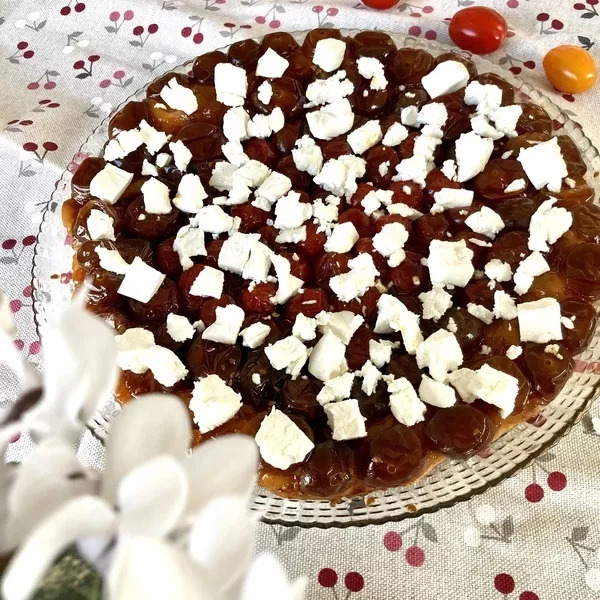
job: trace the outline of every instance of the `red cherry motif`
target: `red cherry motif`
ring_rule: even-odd
[[[203,42],[204,37],[202,33],[195,33],[192,39],[195,44],[199,44]]]
[[[182,27],[181,33],[182,37],[186,38],[190,36],[192,32],[192,31],[191,27],[184,27],[183,29]]]
[[[129,21],[133,19],[134,15],[134,12],[131,10],[126,10],[124,13],[123,18],[125,21]]]
[[[386,533],[383,540],[385,548],[389,551],[395,552],[401,549],[402,543],[402,539],[401,535],[395,532],[391,531]]]
[[[25,151],[34,152],[38,149],[38,145],[36,143],[32,142],[25,142],[22,147]]]
[[[58,145],[54,142],[50,141],[47,141],[43,143],[43,148],[47,151],[52,152],[57,150],[58,149]]]
[[[31,285],[24,287],[22,294],[23,292],[23,296],[26,297],[30,298],[32,295],[32,293],[33,289]]]
[[[424,564],[425,560],[425,553],[420,547],[416,546],[411,546],[406,550],[405,559],[407,563],[411,566],[416,567],[420,567]]]
[[[118,11],[114,11],[110,13],[109,18],[109,19],[111,22],[115,22],[119,20],[120,18],[120,14]]]
[[[11,250],[16,246],[17,240],[13,239],[7,239],[2,242],[2,248],[6,250]]]
[[[157,24],[153,23],[148,26],[148,32],[149,34],[153,34],[157,32],[159,28],[159,27]]]
[[[74,10],[79,13],[86,9],[86,5],[83,3],[76,3],[74,6]]]
[[[510,8],[516,8],[520,5],[519,4],[518,0],[508,0],[507,2],[507,6]]]
[[[85,65],[84,61],[82,60],[78,60],[73,64],[73,68],[76,69],[82,69]]]
[[[539,596],[535,593],[531,591],[523,591],[519,596],[519,600],[539,600]]]
[[[67,16],[70,14],[71,10],[72,9],[68,6],[65,6],[61,7],[60,11],[59,11],[62,16]]]
[[[28,47],[28,42],[24,41],[21,41],[17,43],[17,49],[22,50],[23,50]]]
[[[318,581],[321,586],[328,588],[334,587],[338,580],[338,576],[335,570],[328,568],[324,568],[319,571],[318,577]]]
[[[143,34],[144,32],[144,27],[142,26],[135,26],[133,29],[132,33],[137,36],[139,36]]]
[[[528,485],[525,489],[525,496],[528,501],[532,503],[536,503],[541,501],[544,496],[544,490],[538,483],[533,483]]]
[[[100,56],[96,55],[92,55],[88,57],[88,59],[90,63],[94,63],[100,60]]]
[[[34,244],[36,240],[36,236],[30,235],[31,236],[27,236],[22,240],[22,244],[25,246],[29,246]]]
[[[39,353],[41,349],[41,345],[39,341],[35,341],[30,344],[29,349],[29,353],[35,355]]]
[[[269,23],[269,27],[273,29],[279,28],[281,24],[279,20],[273,20]]]
[[[37,82],[31,82],[27,85],[27,89],[31,90],[35,90],[39,88],[39,83]]]
[[[49,81],[45,83],[43,87],[47,90],[51,90],[55,88],[56,87],[56,83],[53,81]]]
[[[539,13],[536,18],[538,22],[545,22],[549,20],[550,16],[548,13]]]
[[[554,471],[549,474],[547,480],[548,487],[553,491],[562,491],[566,487],[567,483],[567,478],[563,473],[558,471]]]
[[[15,341],[14,339],[14,344],[19,351],[22,351],[24,347],[24,343],[22,340],[18,339],[16,339]]]
[[[362,590],[364,586],[364,578],[357,572],[348,572],[345,576],[344,581],[345,587],[351,592],[358,592]]]
[[[26,59],[29,59],[33,57],[34,55],[34,51],[32,50],[28,50],[23,53],[23,57]]]
[[[509,594],[513,592],[515,588],[515,583],[514,578],[510,575],[506,573],[502,573],[495,576],[494,581],[494,585],[497,591],[503,594]]]
[[[317,5],[312,8],[312,11],[317,14],[318,14],[323,11],[323,8],[325,7]]]
[[[15,313],[19,311],[22,307],[23,306],[21,301],[17,299],[10,301],[9,305],[11,312]]]

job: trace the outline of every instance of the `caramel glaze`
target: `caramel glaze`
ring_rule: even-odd
[[[121,333],[132,325],[151,328],[158,343],[174,350],[188,366],[191,376],[167,390],[148,374],[123,373],[115,395],[121,403],[138,394],[152,391],[176,393],[188,406],[193,378],[216,372],[242,394],[244,406],[232,420],[204,436],[194,429],[193,444],[234,431],[253,436],[272,405],[284,410],[317,445],[306,460],[282,472],[261,461],[259,484],[284,497],[333,500],[415,482],[446,457],[464,458],[481,452],[494,439],[537,412],[556,396],[574,369],[573,357],[588,345],[597,321],[592,302],[600,297],[600,208],[593,204],[594,194],[584,179],[586,167],[571,139],[557,136],[573,183],[551,196],[574,215],[573,227],[556,242],[548,256],[552,271],[537,278],[522,302],[549,296],[558,298],[564,316],[575,316],[573,329],[564,329],[559,357],[544,352],[545,344],[523,344],[523,354],[513,362],[504,355],[511,344],[519,344],[518,321],[494,321],[488,327],[465,310],[468,301],[493,308],[493,292],[486,277],[454,292],[454,305],[438,323],[421,320],[424,336],[446,326],[452,316],[467,368],[487,363],[518,378],[520,387],[514,414],[503,420],[496,409],[479,401],[443,409],[428,407],[425,421],[408,429],[390,414],[384,383],[369,397],[356,387],[352,392],[367,420],[367,438],[335,443],[316,397],[321,384],[311,377],[289,381],[272,368],[261,348],[253,351],[196,339],[183,345],[166,335],[165,316],[172,311],[211,324],[217,307],[236,301],[248,314],[244,326],[266,318],[273,328],[266,344],[288,334],[298,312],[312,316],[321,310],[351,310],[365,316],[365,324],[355,333],[346,353],[350,369],[359,369],[368,357],[368,340],[380,337],[372,332],[380,292],[374,287],[358,301],[340,303],[328,287],[329,277],[346,272],[349,256],[323,252],[324,236],[309,222],[306,242],[281,246],[274,242],[277,231],[266,223],[267,215],[249,204],[234,207],[231,212],[242,219],[241,231],[260,233],[262,241],[290,259],[295,252],[299,260],[291,260],[293,274],[305,280],[305,293],[288,302],[279,315],[271,316],[272,284],[258,284],[251,293],[242,279],[226,273],[224,296],[219,300],[192,297],[188,290],[203,265],[215,266],[222,238],[207,243],[208,254],[184,274],[172,246],[174,235],[187,219],[175,209],[168,215],[146,215],[141,195],[143,148],[115,163],[136,175],[119,202],[111,207],[90,196],[89,182],[105,163],[101,158],[86,158],[72,179],[72,196],[62,207],[63,221],[74,242],[73,278],[77,286],[87,277],[93,283],[88,306]],[[460,187],[436,169],[430,172],[423,190],[411,182],[391,182],[395,164],[412,154],[414,132],[395,149],[377,145],[366,153],[367,173],[353,197],[340,210],[339,222],[352,221],[361,236],[353,251],[371,253],[385,285],[413,311],[422,312],[417,296],[428,286],[428,272],[420,263],[433,239],[466,240],[473,251],[477,270],[494,257],[509,263],[513,270],[528,252],[527,231],[532,214],[550,193],[529,187],[517,193],[504,193],[510,182],[525,176],[515,157],[519,149],[552,137],[552,121],[541,107],[526,103],[514,138],[497,140],[493,156],[483,172],[466,185],[476,193],[473,208],[429,214],[435,192],[444,187]],[[220,147],[224,140],[220,126],[225,107],[216,101],[212,75],[216,63],[230,61],[247,69],[249,78],[248,108],[262,114],[279,105],[286,117],[286,127],[268,140],[252,139],[243,144],[247,155],[288,176],[305,203],[327,194],[296,168],[290,155],[296,139],[308,132],[302,117],[306,84],[327,75],[310,62],[318,39],[343,36],[337,29],[312,30],[300,46],[287,32],[268,34],[259,45],[251,40],[232,44],[227,55],[217,51],[198,57],[189,75],[175,75],[181,84],[193,89],[200,108],[190,116],[164,107],[158,95],[169,73],[150,85],[146,100],[127,104],[110,119],[110,136],[137,126],[142,119],[184,141],[194,155],[189,170],[198,173],[209,192],[208,180],[215,161],[222,158]],[[363,32],[347,42],[343,66],[356,88],[350,99],[356,115],[355,128],[370,118],[380,118],[384,130],[398,120],[402,108],[429,102],[419,80],[442,60],[461,60],[475,79],[502,87],[504,104],[514,102],[514,89],[495,74],[479,74],[470,60],[450,54],[435,58],[422,50],[396,47],[390,37],[380,32]],[[122,277],[99,268],[95,245],[117,249],[128,262],[136,255],[168,275],[155,297],[145,306],[116,294]],[[371,238],[387,222],[402,221],[410,232],[405,262],[391,269],[373,249]],[[359,201],[374,187],[394,190],[393,202],[403,202],[425,214],[412,223],[395,214],[373,221],[363,211]],[[449,115],[436,165],[449,156],[455,139],[470,128],[471,107],[465,105],[462,90],[436,99],[445,104]],[[262,80],[253,73],[258,57],[269,47],[291,61],[284,77],[272,80],[273,100],[266,108],[255,93]],[[488,248],[470,241],[487,239],[468,230],[463,220],[484,204],[500,213],[507,226]],[[357,73],[356,58],[373,55],[385,63],[388,89],[374,92]],[[108,213],[114,221],[117,242],[90,242],[86,221],[92,207]],[[383,371],[405,377],[417,386],[421,375],[413,357],[400,350]],[[321,143],[325,160],[351,152],[344,136]],[[181,174],[172,165],[159,170],[161,179],[175,191]],[[261,386],[253,385],[250,375],[261,372]],[[379,164],[390,161],[389,173],[380,173]],[[511,281],[494,288],[513,291]],[[491,354],[480,354],[485,345]],[[401,341],[398,335],[384,337]]]

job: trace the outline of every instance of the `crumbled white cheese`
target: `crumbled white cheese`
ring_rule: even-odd
[[[290,243],[294,244],[302,242],[306,240],[307,235],[306,230],[306,226],[302,224],[302,226],[294,228],[285,229],[281,230],[279,234],[275,237],[275,242],[279,244],[285,244]]]
[[[214,83],[217,101],[231,107],[243,106],[247,91],[247,78],[246,71],[242,68],[229,63],[218,63],[214,69]]]
[[[423,216],[424,214],[403,203],[393,203],[395,204],[390,204],[387,208],[389,214],[398,214],[411,220],[416,220]],[[411,189],[407,186],[403,186],[403,191],[407,193],[404,189],[405,188]]]
[[[483,115],[478,114],[472,117],[470,121],[472,131],[482,137],[487,138],[494,140],[500,139],[504,135],[493,127]]]
[[[310,318],[300,312],[296,317],[292,330],[292,335],[303,341],[309,341],[316,338],[316,334],[317,320],[314,318]]]
[[[456,162],[451,159],[444,161],[442,166],[441,171],[446,178],[452,181],[457,181],[456,166]]]
[[[354,84],[350,80],[346,78],[346,71],[341,70],[329,77],[322,79],[317,79],[309,84],[306,89],[305,95],[308,102],[304,104],[304,108],[311,108],[340,100],[352,94],[354,90]]]
[[[359,238],[359,235],[353,223],[349,221],[334,226],[331,234],[326,241],[324,248],[326,252],[330,252],[345,253],[350,251]]]
[[[218,298],[222,297],[224,282],[224,273],[218,269],[205,265],[192,284],[189,293],[194,296]]]
[[[494,307],[493,311],[494,317],[498,319],[511,320],[517,318],[517,309],[515,301],[509,294],[502,290],[499,290],[494,293]]]
[[[443,137],[443,128],[448,118],[448,112],[446,107],[443,103],[433,102],[422,106],[417,117],[417,125],[422,125],[422,133],[438,138]]]
[[[275,298],[275,302],[278,304],[283,304],[300,290],[304,283],[301,279],[291,275],[291,269],[289,261],[284,257],[277,255],[272,255],[271,258],[276,274],[278,283],[278,289]]]
[[[100,267],[107,271],[118,274],[126,274],[129,267],[129,265],[123,258],[118,251],[105,248],[101,246],[96,246],[94,249],[99,258]]]
[[[148,368],[145,362],[145,350],[155,345],[155,339],[152,332],[143,328],[135,327],[126,330],[123,334],[115,336],[118,351],[117,360],[118,366],[123,370],[128,370],[137,374],[142,374],[146,372]]]
[[[278,341],[273,344],[269,344],[265,349],[265,353],[274,369],[281,370],[285,369],[287,374],[296,379],[300,373],[308,358],[308,348],[298,339],[292,335]]]
[[[230,141],[238,141],[247,139],[248,135],[247,131],[250,117],[243,107],[239,106],[239,107],[230,108],[225,114],[223,118],[223,133],[226,139]]]
[[[341,301],[348,302],[363,295],[375,283],[375,277],[380,274],[375,267],[372,257],[366,253],[362,253],[348,262],[349,272],[334,276],[329,280],[329,284],[332,290]]]
[[[393,196],[393,190],[386,190],[376,189],[368,192],[361,201],[361,205],[367,215],[371,215],[383,205],[388,206],[391,204]]]
[[[552,137],[549,141],[537,143],[527,148],[521,148],[517,159],[523,167],[527,176],[535,188],[539,190],[546,186],[551,191],[558,192],[562,186],[562,179],[568,175],[567,167],[556,137]]]
[[[230,387],[216,374],[211,374],[194,382],[194,387],[189,405],[194,421],[198,426],[201,433],[206,433],[227,422],[237,414],[242,405],[242,399],[240,394],[236,392]]]
[[[472,205],[474,195],[473,191],[464,189],[442,188],[438,191],[434,192],[434,200],[435,202],[431,210],[432,213],[444,211],[445,209],[460,208],[468,207]]]
[[[417,119],[419,110],[414,104],[409,106],[405,107],[401,110],[401,123],[406,126],[412,127],[417,125]]]
[[[226,239],[223,244],[219,253],[218,260],[218,264],[219,268],[241,275],[244,267],[249,258],[251,248],[255,241],[259,241],[259,234],[245,234],[236,232]]]
[[[370,79],[370,89],[375,90],[385,90],[388,82],[385,76],[385,68],[382,62],[373,57],[359,57],[356,64],[360,75],[366,79]]]
[[[542,299],[517,305],[517,312],[520,334],[520,338],[522,342],[530,341],[538,343],[546,343],[553,340],[559,340],[563,339],[561,324],[561,310],[560,305],[556,299],[552,298],[542,298]]]
[[[192,89],[181,86],[174,76],[162,89],[159,95],[172,110],[182,110],[185,114],[190,115],[198,109],[198,101]]]
[[[421,78],[421,84],[432,99],[442,95],[454,93],[465,86],[469,80],[470,76],[468,71],[462,63],[457,61],[447,60],[439,64],[429,73]]]
[[[446,381],[453,386],[463,401],[469,404],[473,402],[477,399],[477,392],[475,390],[477,386],[477,372],[468,368],[460,368],[449,374]]]
[[[572,213],[566,209],[561,207],[555,207],[556,199],[550,199],[545,201],[541,204],[533,215],[530,222],[528,246],[531,250],[535,250],[545,252],[549,250],[549,246],[555,243],[572,226],[573,220]]]
[[[392,351],[394,347],[394,343],[388,340],[379,340],[371,339],[369,342],[369,357],[371,361],[376,367],[381,368],[391,360]]]
[[[314,444],[298,426],[284,413],[273,407],[271,413],[264,418],[255,437],[262,459],[276,468],[286,470],[292,465],[303,461],[314,448]]]
[[[346,196],[348,199],[357,189],[356,179],[364,176],[366,169],[366,161],[359,157],[351,155],[343,155],[338,158],[328,160],[324,165],[320,172],[314,179],[315,184],[319,185],[336,196]]]
[[[297,170],[306,172],[312,176],[316,176],[322,168],[323,162],[323,155],[321,149],[310,136],[304,135],[296,141],[294,150],[292,148],[292,157]]]
[[[565,328],[570,330],[574,329],[574,322],[575,318],[574,314],[571,318],[565,317],[561,317],[561,323]]]
[[[149,124],[146,120],[142,120],[139,125],[140,136],[141,136],[149,154],[154,155],[168,142],[169,137],[163,132],[156,129]],[[169,165],[173,157],[167,153],[162,153],[157,155],[155,162],[156,166],[160,168],[163,168]]]
[[[337,441],[361,438],[367,435],[365,424],[365,419],[360,412],[358,401],[354,399],[350,399],[337,402],[332,402],[325,405],[324,410],[328,418],[328,423],[332,431],[332,438]]]
[[[467,311],[471,314],[486,324],[490,324],[494,317],[494,313],[485,307],[485,306],[473,303],[468,303],[467,307]]]
[[[256,348],[264,342],[270,333],[271,327],[264,323],[256,322],[247,327],[240,332],[243,345],[252,349]]]
[[[299,227],[312,216],[312,205],[300,201],[301,196],[298,192],[292,191],[280,198],[277,202],[275,208],[275,212],[276,218],[274,222],[274,226],[279,229],[289,229]]]
[[[440,329],[424,340],[418,347],[416,353],[416,358],[418,366],[422,369],[427,367],[431,376],[438,381],[444,381],[448,373],[458,368],[463,363],[463,356],[461,348],[454,334],[446,330]]]
[[[423,188],[425,185],[425,180],[428,174],[433,167],[431,162],[427,157],[420,155],[414,155],[412,156],[401,160],[396,167],[397,175],[393,177],[393,181],[413,181]]]
[[[162,284],[165,278],[164,274],[150,266],[136,256],[128,268],[124,278],[118,289],[118,293],[143,303],[148,303],[156,293]]]
[[[326,72],[332,72],[338,69],[342,63],[346,49],[346,42],[332,38],[318,40],[315,46],[313,59],[313,63]]]
[[[272,250],[266,245],[255,240],[251,245],[249,258],[243,268],[242,277],[257,282],[262,282],[266,281],[270,269],[271,263]]]
[[[142,176],[149,176],[158,177],[159,175],[158,169],[151,163],[145,158],[142,165],[142,170],[141,172]]]
[[[343,343],[347,345],[356,331],[364,321],[364,317],[356,314],[350,311],[343,311],[328,313],[322,312],[317,315],[317,321],[322,332],[330,331],[334,333]]]
[[[187,317],[173,313],[169,313],[166,320],[167,332],[172,339],[177,342],[183,342],[189,339],[192,339],[196,332],[193,326],[187,318]]]
[[[169,214],[172,210],[172,205],[169,196],[170,191],[167,185],[158,179],[152,177],[143,183],[140,189],[143,195],[145,212],[151,214]]]
[[[393,267],[397,266],[405,259],[405,253],[403,248],[408,238],[408,232],[402,223],[393,222],[386,224],[382,227],[381,231],[374,235],[372,239],[373,246],[375,250],[388,259],[388,264]]]
[[[324,140],[329,140],[333,138],[346,133],[353,127],[354,121],[354,115],[350,104],[346,97],[326,105],[319,109],[306,114],[306,118],[311,134],[316,138]]]
[[[512,277],[512,271],[510,265],[497,259],[492,259],[485,265],[484,270],[486,276],[491,280],[501,282],[509,281]]]
[[[185,172],[193,156],[191,152],[185,145],[181,140],[174,142],[170,142],[169,147],[173,155],[174,160],[176,168],[183,173]]]
[[[362,154],[377,144],[381,140],[383,136],[380,124],[378,120],[370,120],[365,123],[353,131],[347,136],[347,140],[353,152],[358,155]]]
[[[347,364],[345,358],[346,345],[331,331],[327,329],[314,347],[310,356],[308,367],[309,372],[318,379],[325,381],[341,375],[347,371]]]
[[[556,356],[559,360],[563,360],[563,355],[560,354],[560,346],[557,344],[549,344],[544,348],[544,352]]]
[[[374,393],[380,380],[382,379],[382,374],[376,366],[368,359],[363,365],[358,375],[363,378],[363,382],[361,388],[363,392],[369,396]]]
[[[419,346],[423,341],[423,336],[419,327],[419,316],[408,310],[404,304],[397,298],[389,294],[384,293],[380,297],[377,304],[378,310],[378,314],[374,330],[375,333],[385,334],[395,332],[400,332],[402,336],[403,341],[406,351],[410,354],[415,354]]]
[[[138,129],[131,129],[133,130],[122,131],[114,138],[109,140],[109,141],[105,147],[103,155],[105,160],[108,162],[123,158],[135,150],[144,143],[144,141]]]
[[[267,81],[263,81],[257,89],[257,97],[260,102],[265,105],[269,105],[273,96],[273,92],[271,83]]]
[[[146,366],[152,373],[155,380],[165,387],[170,387],[187,376],[188,372],[184,365],[174,352],[165,347],[155,345],[144,351],[144,361]]]
[[[447,408],[456,404],[456,396],[453,388],[443,382],[434,380],[425,375],[422,375],[422,379],[418,391],[421,401],[427,404],[441,408]]]
[[[388,383],[388,389],[390,408],[393,415],[399,422],[409,427],[423,421],[426,413],[426,406],[419,398],[411,383],[406,378],[402,377],[394,380]]]
[[[208,340],[225,344],[232,345],[236,343],[245,315],[243,309],[233,304],[216,308],[216,321],[202,332],[202,338]]]
[[[519,383],[517,378],[485,364],[477,370],[477,377],[471,382],[471,388],[474,394],[483,401],[500,409],[500,413],[503,418],[508,417],[514,410],[515,402],[519,389]]]
[[[467,285],[474,273],[474,268],[472,263],[473,255],[473,251],[467,247],[466,242],[462,240],[458,242],[451,242],[436,240],[430,242],[428,261],[428,267],[432,284],[441,286],[452,285],[463,287]]]
[[[106,164],[104,168],[93,177],[89,185],[90,195],[105,201],[110,204],[114,204],[118,201],[133,179],[133,174],[117,167],[111,164]]]
[[[480,210],[469,215],[465,220],[465,224],[472,230],[477,233],[482,234],[491,239],[494,239],[499,232],[503,230],[505,226],[504,222],[498,213],[486,206],[483,206]]]
[[[528,257],[521,261],[514,274],[515,292],[521,295],[527,292],[533,283],[535,277],[549,271],[551,268],[541,253],[536,251],[531,253]]]
[[[434,285],[430,291],[421,293],[418,297],[423,306],[423,311],[422,318],[426,320],[432,319],[436,321],[440,319],[452,305],[452,296],[440,286]]]
[[[255,192],[255,197],[264,200],[270,205],[281,198],[291,190],[292,186],[292,182],[287,176],[273,170],[261,184]]]
[[[385,161],[381,163],[380,163],[378,167],[378,172],[381,177],[385,177],[388,174],[390,165],[390,161]]]
[[[471,179],[483,171],[492,153],[494,146],[493,140],[482,137],[473,132],[468,132],[460,135],[455,144],[456,160],[458,170],[457,179],[460,183]]]
[[[348,399],[351,393],[351,389],[356,375],[350,371],[339,376],[326,381],[317,396],[317,401],[322,405],[339,400]]]
[[[496,129],[501,133],[511,138],[517,136],[516,128],[518,121],[522,114],[522,106],[516,104],[514,105],[499,107],[490,117],[495,124]]]
[[[269,78],[278,78],[282,76],[289,65],[289,61],[285,58],[281,56],[271,48],[267,48],[266,52],[258,59],[255,76]]]
[[[193,262],[191,258],[197,256],[203,256],[207,255],[204,240],[204,231],[191,225],[187,225],[179,229],[173,244],[173,249],[178,255],[183,269],[187,270],[193,266]]]
[[[92,209],[87,219],[86,224],[90,239],[96,241],[103,240],[115,241],[114,219],[104,212],[97,209]]]
[[[179,183],[176,195],[173,200],[173,204],[181,211],[192,214],[197,213],[203,206],[203,202],[208,196],[204,188],[198,175],[190,173],[183,175]]]
[[[465,104],[476,107],[478,114],[489,116],[501,107],[502,101],[502,90],[497,86],[490,84],[482,84],[477,81],[472,81],[465,87],[464,100]]]
[[[506,352],[506,356],[511,360],[515,360],[521,355],[523,351],[520,345],[510,345]]]
[[[517,178],[510,183],[504,190],[505,195],[506,194],[520,192],[524,190],[527,186],[527,182],[521,178]]]

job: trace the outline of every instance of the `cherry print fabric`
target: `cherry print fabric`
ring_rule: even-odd
[[[260,0],[130,0],[37,2],[0,3],[0,213],[0,286],[9,296],[19,327],[18,349],[34,360],[40,349],[32,317],[31,261],[38,227],[45,211],[57,209],[47,201],[57,180],[96,125],[134,91],[175,65],[230,42],[276,30],[297,30],[317,27],[378,28],[448,42],[447,22],[456,10],[476,3],[472,0],[411,0],[383,13],[366,9],[355,0],[267,2]],[[259,550],[276,552],[294,577],[304,574],[310,582],[307,598],[318,600],[476,599],[481,600],[596,599],[600,593],[600,494],[599,469],[600,439],[588,415],[554,448],[512,478],[471,501],[434,514],[396,524],[341,530],[310,530],[263,525],[258,530]],[[545,52],[558,44],[575,44],[587,49],[600,62],[600,0],[549,2],[541,0],[495,0],[482,3],[505,14],[511,35],[493,58],[549,95],[568,112],[575,111],[587,135],[600,145],[600,87],[579,97],[557,93],[548,86],[540,66]],[[88,464],[101,465],[101,447],[87,434],[80,450]],[[15,394],[12,381],[2,380],[0,399],[5,402]],[[25,439],[13,445],[11,458],[18,459],[31,447]],[[580,369],[597,369],[597,364],[578,364]],[[591,415],[600,415],[600,409],[592,406]],[[68,284],[70,273],[59,275]]]

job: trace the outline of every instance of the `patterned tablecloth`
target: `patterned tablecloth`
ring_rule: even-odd
[[[385,12],[371,11],[351,0],[322,5],[323,0],[294,0],[274,4],[256,0],[164,0],[4,1],[0,5],[0,287],[8,293],[20,330],[19,348],[34,360],[40,349],[33,322],[31,303],[31,263],[38,226],[56,180],[93,128],[128,95],[173,65],[236,40],[276,30],[295,30],[319,27],[380,28],[447,42],[447,21],[457,9],[474,4],[473,0],[412,0]],[[600,597],[600,440],[587,416],[561,443],[511,479],[467,503],[427,516],[396,524],[344,530],[306,530],[262,525],[259,530],[258,548],[277,553],[294,576],[304,574],[310,579],[309,599],[463,599],[575,600]],[[494,58],[548,94],[568,112],[574,109],[587,134],[600,144],[600,89],[575,98],[552,91],[544,77],[540,61],[547,50],[560,43],[584,46],[600,60],[600,0],[549,2],[542,0],[497,0],[483,3],[503,12],[510,25],[511,36]],[[101,462],[101,447],[86,437],[81,451],[90,463]],[[1,400],[14,397],[12,382],[3,379],[0,388]],[[13,450],[18,458],[28,449],[22,441]]]

